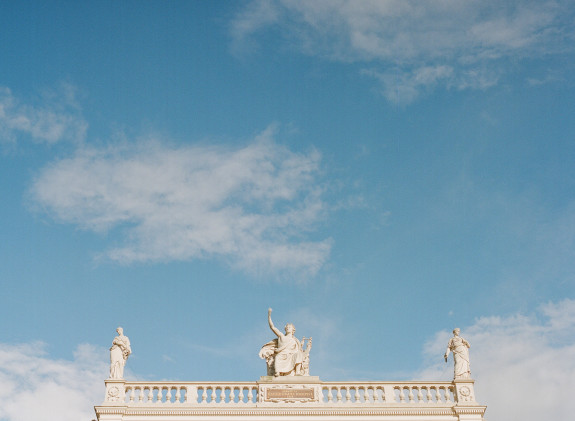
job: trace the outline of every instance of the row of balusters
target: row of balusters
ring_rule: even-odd
[[[213,404],[252,404],[258,402],[258,385],[233,386],[215,385],[198,386],[184,385],[126,385],[126,403],[148,403]],[[428,403],[448,404],[453,401],[453,386],[443,385],[393,385],[393,396],[386,396],[383,385],[340,385],[336,386],[322,385],[323,403],[365,404],[392,403]]]

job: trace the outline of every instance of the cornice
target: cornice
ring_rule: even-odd
[[[484,414],[486,406],[461,408],[453,407],[425,408],[399,407],[365,409],[355,408],[291,408],[287,407],[277,408],[263,408],[259,407],[251,408],[224,409],[212,408],[201,409],[183,408],[164,408],[124,406],[125,407],[95,407],[97,414],[135,416],[236,416],[240,417],[251,416],[328,416],[384,416],[395,415],[418,416],[448,416],[456,414]]]

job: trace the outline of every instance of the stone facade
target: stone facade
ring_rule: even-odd
[[[449,382],[324,382],[308,373],[312,337],[299,340],[295,337],[295,325],[286,323],[285,334],[275,327],[271,318],[272,309],[268,309],[268,323],[276,338],[264,345],[258,355],[267,362],[267,375],[254,382],[128,382],[123,377],[123,367],[131,351],[128,339],[120,328],[111,350],[110,378],[105,381],[106,391],[104,402],[95,408],[98,421],[242,421],[248,420],[269,421],[338,421],[344,419],[354,421],[482,421],[486,408],[475,400],[474,381],[470,376],[468,348],[469,343],[459,336],[459,329],[455,329],[444,357],[446,361],[450,352],[454,354],[454,380]],[[302,344],[308,339],[307,348]]]
[[[106,400],[95,408],[98,421],[166,421],[170,420],[187,421],[236,421],[249,419],[285,421],[294,417],[303,421],[352,419],[370,421],[374,420],[403,421],[482,421],[486,408],[476,402],[473,379],[455,380],[451,382],[323,382],[316,376],[298,377],[284,377],[262,376],[258,382],[129,382],[121,380],[106,380]]]

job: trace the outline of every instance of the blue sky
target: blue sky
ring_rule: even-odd
[[[11,2],[0,12],[0,280],[3,292],[0,297],[0,419],[13,421],[38,416],[33,412],[17,415],[14,391],[26,396],[54,396],[48,406],[72,390],[85,389],[57,420],[88,418],[103,396],[109,346],[119,324],[133,343],[127,378],[157,380],[255,380],[266,371],[257,351],[273,336],[266,323],[267,308],[272,306],[275,324],[295,323],[298,337],[314,337],[310,372],[324,380],[369,380],[451,379],[451,365],[441,361],[450,330],[458,326],[471,344],[472,374],[477,380],[477,394],[492,419],[564,418],[569,410],[564,393],[575,386],[575,84],[575,10],[569,1],[381,1],[95,2]],[[524,394],[538,387],[548,390],[550,398],[525,404]]]

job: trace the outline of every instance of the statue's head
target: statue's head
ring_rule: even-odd
[[[116,331],[120,336],[123,335],[123,329],[122,327],[118,327],[116,330]]]
[[[289,324],[286,324],[284,329],[285,329],[286,334],[295,334],[296,328],[295,330],[295,326],[291,323],[287,323]]]
[[[456,328],[453,330],[453,334],[457,336],[459,336],[460,330],[459,328]]]

